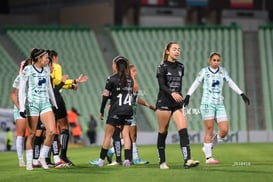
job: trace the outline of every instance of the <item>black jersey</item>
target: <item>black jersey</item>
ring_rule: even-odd
[[[127,79],[127,83],[126,87],[122,88],[121,89],[120,80],[118,74],[114,74],[110,76],[109,75],[103,94],[103,96],[108,98],[111,99],[110,104],[110,108],[108,116],[108,118],[113,117],[116,115],[118,116],[127,115],[133,115],[132,101],[133,83],[132,79],[128,76]],[[103,113],[104,107],[102,103],[101,112],[102,113]]]
[[[181,63],[177,61],[173,62],[165,61],[158,66],[157,71],[157,77],[159,85],[159,91],[157,101],[157,106],[176,107],[182,104],[178,103],[172,98],[171,93],[174,92],[178,93],[182,95],[181,91],[182,89],[182,78],[184,75],[184,65]]]

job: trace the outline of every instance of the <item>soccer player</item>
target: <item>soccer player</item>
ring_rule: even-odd
[[[137,113],[136,115],[137,105],[139,104],[147,107],[154,111],[156,110],[155,106],[152,105],[148,103],[141,98],[139,96],[139,87],[137,81],[137,71],[136,67],[132,64],[131,63],[129,67],[130,69],[130,74],[132,78],[134,83],[133,94],[133,106],[134,112],[133,119],[132,123],[130,127],[130,135],[132,142],[132,147],[133,163],[136,164],[148,164],[149,162],[150,161],[143,160],[140,158],[136,142],[137,140],[137,127],[136,123],[137,119]]]
[[[182,89],[182,79],[184,75],[184,65],[176,60],[180,57],[180,47],[178,43],[174,42],[169,42],[163,52],[163,59],[157,69],[157,76],[159,88],[158,96],[156,106],[156,114],[158,122],[158,131],[157,146],[159,158],[159,165],[160,169],[169,169],[166,162],[165,153],[166,138],[168,133],[168,129],[170,118],[173,117],[175,123],[178,131],[180,142],[181,151],[184,157],[184,168],[188,168],[197,166],[200,162],[191,159],[191,154],[189,141],[187,127],[187,119],[184,113],[182,108],[183,104],[183,99],[181,91]]]
[[[116,127],[120,127],[124,143],[125,159],[123,163],[124,166],[131,166],[131,161],[130,161],[132,153],[131,150],[131,143],[129,133],[129,126],[131,125],[133,117],[132,99],[133,87],[133,81],[130,76],[129,71],[129,63],[126,57],[118,56],[113,59],[112,67],[114,74],[108,77],[106,85],[104,90],[102,94],[103,95],[100,112],[100,119],[103,120],[104,118],[104,110],[108,99],[110,99],[110,108],[108,113],[108,117],[106,122],[104,139],[101,150],[100,155],[98,162],[94,164],[92,160],[90,163],[96,165],[100,167],[104,166],[104,160],[107,154],[110,145],[111,139],[114,133]]]
[[[204,143],[203,150],[205,154],[207,164],[217,164],[220,162],[212,157],[212,149],[217,143],[222,141],[224,137],[228,134],[228,129],[229,131],[227,116],[223,102],[222,89],[224,81],[239,95],[240,95],[245,103],[249,104],[250,102],[248,98],[239,88],[229,76],[227,71],[222,67],[220,65],[221,61],[221,57],[220,53],[216,52],[212,52],[209,56],[208,60],[209,66],[201,69],[197,77],[191,86],[187,93],[186,97],[184,101],[184,106],[187,106],[189,103],[190,97],[202,82],[203,86],[203,92],[201,104],[200,109],[201,113],[204,123],[205,130]],[[215,120],[217,123],[219,131],[214,137],[212,137],[213,133],[214,125]]]
[[[60,128],[60,137],[61,149],[60,158],[67,163],[71,165],[75,165],[68,159],[67,154],[68,145],[69,137],[69,124],[67,118],[67,110],[62,96],[60,92],[55,92],[55,96],[58,107],[58,110],[55,111],[56,120]],[[59,63],[59,59],[58,54],[56,51],[52,50],[48,52],[51,58],[52,57],[53,66],[53,70],[51,74],[53,85],[52,83],[53,87],[54,88],[61,83],[62,79],[62,68],[60,64]],[[77,90],[78,88],[78,83],[83,83],[87,81],[88,77],[81,74],[78,78],[73,80],[71,79],[67,79],[62,87],[64,89],[72,89]]]
[[[52,145],[54,135],[56,131],[55,126],[55,120],[54,115],[52,111],[52,105],[57,108],[57,106],[52,88],[50,81],[50,69],[46,66],[48,63],[48,55],[45,50],[41,49],[34,48],[31,52],[31,60],[33,61],[33,65],[29,65],[24,68],[23,73],[21,77],[19,89],[19,97],[20,115],[23,117],[28,117],[28,128],[29,134],[26,143],[26,162],[27,160],[26,169],[29,170],[33,170],[32,162],[33,156],[33,147],[36,129],[37,128],[38,118],[40,117],[41,121],[46,129],[46,137],[40,153],[39,161],[44,169],[49,168],[45,160],[45,159],[50,149],[51,143]]]
[[[137,108],[137,104],[142,105],[147,107],[154,111],[157,109],[152,105],[148,103],[141,98],[139,96],[139,88],[136,78],[137,80],[137,70],[135,66],[136,65],[131,64],[129,65],[130,73],[130,74],[133,80],[134,84],[132,100],[133,109],[134,113],[132,123],[130,127],[130,137],[132,141],[132,160],[133,164],[148,164],[149,162],[150,161],[142,160],[140,157],[138,150],[136,140],[137,142],[137,126],[136,124],[137,116],[136,112]],[[117,164],[115,160],[114,162],[109,165],[115,165]],[[109,149],[111,150],[107,152],[111,154],[111,151],[113,151],[113,149]]]
[[[25,167],[25,163],[23,155],[24,153],[25,134],[27,126],[27,123],[26,118],[21,117],[19,113],[19,108],[18,94],[19,90],[20,78],[22,74],[24,68],[29,64],[30,64],[30,60],[28,58],[27,60],[23,60],[20,65],[20,70],[18,75],[15,79],[13,83],[12,88],[10,95],[11,101],[13,102],[14,106],[14,116],[16,128],[16,149],[18,158],[19,166],[20,167]]]

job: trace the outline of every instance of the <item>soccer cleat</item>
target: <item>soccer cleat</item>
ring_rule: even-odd
[[[113,162],[107,165],[108,166],[114,166],[121,165],[121,163],[114,161]]]
[[[24,160],[19,160],[19,167],[26,167]]]
[[[32,166],[35,168],[40,168],[41,166],[40,161],[39,163],[38,159],[33,159]]]
[[[129,160],[125,160],[123,163],[123,167],[124,166],[128,167],[131,166],[131,162]]]
[[[43,169],[48,169],[48,166],[46,161],[45,158],[39,158],[38,160],[40,163]]]
[[[195,167],[199,165],[200,161],[196,160],[188,159],[190,160],[186,160],[188,161],[184,163],[184,168],[187,169],[193,167]]]
[[[66,164],[62,159],[61,161],[55,164],[54,168],[58,169],[61,168],[66,168],[70,166],[67,162]]]
[[[70,160],[66,157],[61,157],[59,158],[65,162],[66,163],[70,165],[68,166],[75,166],[75,164]]]
[[[99,159],[93,159],[95,160],[91,160],[90,159],[89,164],[94,165],[98,165],[99,161]]]
[[[134,159],[133,162],[133,164],[138,165],[149,164],[149,161],[147,161],[140,159]]]
[[[113,154],[114,154],[110,148],[107,153],[107,156],[106,157],[109,164],[113,163],[112,162]]]
[[[26,164],[26,170],[33,170],[33,167],[31,163],[30,164]]]
[[[54,168],[55,166],[55,164],[51,163],[47,163],[48,167],[50,168]]]
[[[93,165],[101,167],[105,166],[104,165],[104,160],[100,159],[97,159],[89,161],[90,164]]]
[[[160,164],[160,169],[169,169],[169,168],[166,163],[167,162],[164,162]]]
[[[218,164],[219,162],[219,161],[211,157],[212,158],[206,159],[206,164]]]

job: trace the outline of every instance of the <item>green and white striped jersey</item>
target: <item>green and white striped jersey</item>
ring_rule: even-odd
[[[49,95],[49,89],[51,85],[50,80],[50,70],[48,67],[44,67],[39,70],[32,65],[28,65],[23,71],[23,75],[21,77],[21,81],[26,82],[26,88],[25,86],[26,96],[26,102],[31,103],[48,103],[50,98]]]
[[[192,95],[193,93],[200,84],[201,83],[203,83],[203,92],[201,104],[223,104],[222,88],[225,80],[231,88],[238,94],[239,94],[243,93],[233,81],[229,76],[227,71],[223,68],[219,67],[214,71],[209,67],[205,67],[207,68],[202,68],[193,84],[192,85],[187,94]]]

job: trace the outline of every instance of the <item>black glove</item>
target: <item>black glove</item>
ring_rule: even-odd
[[[190,96],[191,95],[186,95],[185,100],[184,98],[183,103],[184,107],[185,107],[189,104]]]
[[[21,117],[26,118],[26,111],[22,112],[21,110],[20,113],[19,113]]]
[[[245,103],[245,104],[249,105],[250,103],[250,101],[248,97],[243,93],[240,95]]]

